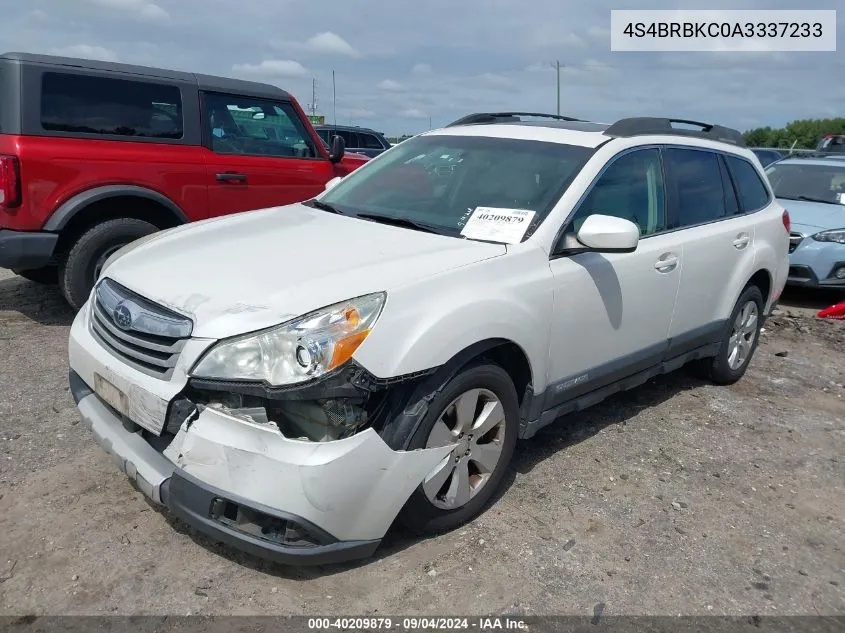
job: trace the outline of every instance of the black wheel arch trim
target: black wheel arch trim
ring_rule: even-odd
[[[382,439],[394,450],[408,450],[411,441],[428,410],[428,405],[465,366],[474,360],[483,358],[484,353],[501,346],[515,344],[511,339],[495,338],[476,342],[463,349],[428,375],[409,384],[410,390],[394,390],[395,396],[391,413],[380,432]],[[534,402],[532,398],[525,398],[526,403]],[[528,380],[530,388],[534,376]]]
[[[160,192],[144,187],[132,185],[105,185],[86,190],[75,195],[61,204],[51,215],[43,227],[45,231],[59,232],[71,221],[71,219],[78,213],[91,204],[105,199],[122,196],[128,196],[144,198],[160,204],[169,210],[181,225],[190,221],[180,207],[169,198]]]
[[[354,361],[307,383],[278,387],[256,382],[215,380],[190,377],[188,388],[256,396],[274,400],[311,400],[319,398],[349,398],[362,397],[371,392],[380,391],[384,392],[385,400],[373,425],[387,445],[394,450],[405,450],[428,410],[428,405],[464,366],[476,359],[483,358],[485,353],[504,345],[515,345],[524,353],[523,348],[507,338],[493,338],[476,342],[463,349],[443,364],[424,370],[387,379],[378,378]],[[541,402],[532,396],[533,374],[531,375],[520,418],[539,417]]]

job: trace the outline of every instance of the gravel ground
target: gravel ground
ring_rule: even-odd
[[[690,614],[845,614],[845,323],[814,319],[814,311],[840,298],[790,293],[767,327],[745,380],[729,388],[715,387],[678,372],[611,399],[585,413],[571,416],[519,446],[505,491],[490,509],[464,529],[422,541],[394,529],[374,559],[350,565],[296,569],[269,564],[209,541],[148,504],[111,463],[79,421],[66,384],[66,344],[71,315],[54,288],[33,284],[0,270],[0,614],[493,614]]]

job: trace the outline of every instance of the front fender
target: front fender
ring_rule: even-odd
[[[380,378],[391,378],[439,367],[463,350],[477,343],[491,339],[504,339],[518,345],[527,354],[536,393],[541,392],[546,384],[550,319],[553,298],[547,261],[543,258],[526,265],[517,258],[506,256],[420,282],[399,291],[389,292],[384,310],[372,332],[354,355],[356,360],[369,371]]]

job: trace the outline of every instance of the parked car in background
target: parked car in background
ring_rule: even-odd
[[[359,159],[363,162],[369,161],[371,157],[345,149],[344,157],[349,160],[353,159]],[[327,151],[331,151],[331,148],[329,142],[324,140],[321,135],[320,141],[323,145]]]
[[[837,134],[827,134],[822,137],[816,148],[818,152],[835,153],[845,153],[845,135]]]
[[[750,148],[752,152],[757,156],[763,166],[765,167],[774,162],[783,159],[783,154],[777,150],[766,148]]]
[[[97,61],[15,53],[0,56],[0,265],[32,281],[57,282],[70,306],[78,308],[84,303],[105,260],[122,245],[159,230],[192,221],[248,210],[282,205],[314,197],[334,177],[347,175],[366,159],[345,154],[342,143],[327,151],[293,95],[271,85],[212,76]]]
[[[788,219],[739,132],[715,125],[679,130],[667,119],[626,119],[609,126],[548,116],[540,123],[478,114],[459,124],[413,137],[302,203],[172,229],[127,246],[108,261],[88,304],[75,317],[69,339],[70,389],[87,427],[144,494],[212,538],[279,562],[325,564],[372,554],[396,518],[418,533],[436,533],[455,528],[482,512],[501,486],[518,438],[528,438],[560,417],[689,363],[717,385],[738,382],[751,362],[765,318],[781,294],[787,274]]]
[[[332,138],[336,135],[344,139],[345,146],[348,151],[364,155],[372,158],[389,149],[391,145],[383,135],[383,134],[372,129],[354,126],[317,125],[315,128],[320,136],[326,143],[330,144]]]
[[[766,172],[776,196],[783,206],[788,209],[791,219],[789,284],[822,288],[836,288],[845,290],[845,161],[837,158],[811,157],[796,157],[785,159],[767,168]]]

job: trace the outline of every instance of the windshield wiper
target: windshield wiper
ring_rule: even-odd
[[[335,214],[346,215],[336,207],[327,203],[321,201],[317,199],[311,199],[303,202],[304,205],[330,212]]]
[[[369,213],[358,213],[355,217],[369,220],[380,223],[403,227],[430,233],[441,234],[439,230],[431,226],[404,218],[400,218],[384,215]]]
[[[832,200],[824,199],[810,196],[800,195],[792,197],[782,196],[778,196],[783,199],[805,201],[821,203],[830,204],[840,204]]]
[[[798,196],[798,200],[830,204],[838,204],[837,202],[827,199],[818,198],[814,197],[801,195],[802,196]]]

